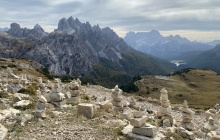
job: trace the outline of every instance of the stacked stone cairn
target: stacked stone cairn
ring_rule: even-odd
[[[139,110],[139,105],[138,107],[133,96],[130,98],[130,100],[129,107],[136,110]]]
[[[113,109],[116,111],[122,111],[123,109],[123,104],[122,99],[123,99],[122,95],[123,91],[119,88],[118,89],[118,85],[117,84],[114,88],[113,90],[112,88],[112,93],[111,97],[113,98],[112,102],[113,106]]]
[[[61,84],[59,79],[56,79],[54,80],[55,82],[51,93],[42,95],[46,98],[47,102],[51,103],[56,107],[62,107],[62,104],[63,106],[66,102],[64,101],[67,101],[63,99],[65,99],[65,95],[62,93],[62,89]]]
[[[219,124],[220,114],[220,105],[218,104],[216,104],[214,109],[210,109],[205,112],[206,117],[206,121],[208,121],[210,116],[214,119],[214,121],[218,126],[220,123]]]
[[[45,94],[49,92],[49,91],[45,85],[45,82],[44,84],[41,77],[38,77],[37,82],[37,86],[38,86],[40,91],[41,91],[42,94]]]
[[[159,92],[161,92],[160,101],[161,105],[158,112],[157,111],[157,116],[159,120],[159,126],[170,127],[173,125],[173,117],[171,115],[171,111],[172,111],[169,100],[168,99],[168,91],[164,88]]]
[[[46,118],[46,112],[45,114],[46,110],[46,105],[47,101],[45,97],[41,95],[37,97],[39,98],[39,99],[36,106],[35,112],[34,116],[35,114],[35,117],[40,118]]]
[[[148,118],[146,115],[146,110],[141,110],[139,111],[134,111],[133,114],[133,118],[129,119],[130,125],[132,125],[133,126],[132,131],[132,133],[142,136],[147,137],[154,137],[156,135],[157,129],[156,127],[151,125],[145,122],[149,119]]]
[[[212,117],[211,115],[206,123],[204,123],[203,129],[202,127],[203,132],[205,132],[207,134],[206,137],[207,140],[220,140],[220,127],[219,123],[216,123],[216,120],[212,118]]]
[[[69,100],[68,98],[67,100],[67,104],[76,105],[80,103],[80,96],[82,93],[80,89],[81,87],[81,82],[78,78],[78,81],[73,80],[73,81],[69,83],[70,84],[66,86],[66,92],[67,90],[66,96],[70,96]]]
[[[193,118],[193,116],[195,113],[195,112],[188,108],[188,104],[187,101],[184,101],[182,111],[182,122],[181,126],[187,130],[192,131],[194,130],[194,126],[192,122]]]

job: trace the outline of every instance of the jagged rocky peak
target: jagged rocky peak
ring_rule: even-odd
[[[162,36],[159,31],[152,29],[154,30],[152,30],[148,33],[152,35]]]
[[[43,29],[39,24],[38,24],[37,23],[34,27],[34,29],[44,30]]]
[[[177,41],[179,43],[190,43],[190,42],[187,38],[183,37],[179,36],[181,35],[174,35],[176,36],[171,35],[165,38],[171,41]]]
[[[85,29],[86,28],[91,28],[91,26],[88,22],[85,24],[81,23],[78,18],[74,19],[72,16],[68,18],[69,19],[63,18],[61,19],[58,24],[58,29],[55,31],[59,30],[57,31],[60,31],[70,34],[79,32]]]
[[[94,31],[101,31],[101,29],[99,25],[97,24],[98,25],[94,25],[93,28]]]
[[[110,39],[115,40],[119,39],[118,35],[111,29],[111,28],[107,27],[100,30]]]
[[[20,38],[25,37],[29,36],[27,35],[32,31],[29,29],[25,28],[21,28],[19,24],[15,23],[12,23],[8,32],[10,35]]]
[[[7,27],[3,28],[0,28],[0,31],[3,32],[8,31],[10,29]]]
[[[59,21],[58,26],[58,30],[63,31],[70,31],[71,29],[70,25],[69,24],[69,23],[66,18],[63,18]]]
[[[11,23],[10,28],[12,30],[14,30],[21,29],[20,25],[16,23]]]
[[[32,30],[31,31],[29,35],[27,36],[35,38],[36,39],[42,39],[42,38],[47,36],[47,34],[39,24],[36,24]]]

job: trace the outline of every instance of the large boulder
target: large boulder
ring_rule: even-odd
[[[94,117],[94,113],[93,104],[85,103],[80,103],[79,105],[78,103],[77,110],[77,111],[79,115],[82,115],[88,118],[92,119]]]
[[[12,93],[16,93],[23,88],[23,85],[19,84],[10,84],[7,86],[8,92]]]

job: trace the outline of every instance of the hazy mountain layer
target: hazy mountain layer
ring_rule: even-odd
[[[125,42],[130,46],[138,50],[164,59],[171,60],[176,59],[180,59],[184,57],[186,58],[188,57],[188,53],[193,54],[193,52],[198,52],[205,51],[212,48],[212,46],[210,45],[200,43],[196,42],[192,42],[185,38],[180,37],[179,35],[173,36],[164,37],[157,31],[153,30],[149,32],[136,32],[138,33],[131,32],[127,33],[125,37],[124,38]]]

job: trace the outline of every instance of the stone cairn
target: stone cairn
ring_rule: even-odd
[[[171,111],[172,111],[169,100],[168,99],[168,91],[164,88],[159,92],[161,92],[160,101],[161,105],[159,109],[159,113],[158,111],[157,116],[159,120],[159,126],[170,127],[173,125],[173,117],[171,115]]]
[[[123,109],[123,105],[122,98],[123,100],[122,93],[123,92],[119,87],[118,89],[118,85],[117,84],[114,88],[113,90],[112,88],[112,93],[111,97],[113,98],[112,102],[113,106],[113,109],[116,111],[122,111]]]
[[[203,128],[202,127],[202,131],[206,133],[206,139],[209,140],[220,140],[220,130],[219,119],[217,123],[216,120],[217,119],[214,119],[211,115],[206,123],[205,121]]]
[[[49,92],[50,91],[46,89],[48,88],[45,86],[45,82],[44,84],[41,77],[38,77],[37,81],[37,85],[39,89],[37,90],[40,90],[42,94],[45,94]]]
[[[35,112],[34,116],[35,114],[35,117],[40,118],[46,118],[46,112],[45,114],[46,110],[46,105],[47,101],[45,97],[41,95],[38,97],[39,99],[36,106]]]
[[[206,121],[208,121],[209,117],[211,116],[214,120],[214,122],[218,125],[220,125],[220,121],[219,123],[220,117],[220,105],[218,104],[216,104],[214,109],[210,109],[205,112]]]
[[[194,130],[194,126],[192,122],[193,118],[193,116],[195,113],[195,112],[188,108],[188,104],[187,101],[184,101],[182,111],[182,122],[181,126],[187,130],[192,131]]]
[[[151,125],[145,122],[149,119],[148,118],[146,115],[146,110],[141,110],[143,111],[139,110],[141,111],[134,111],[133,114],[133,118],[129,119],[130,124],[133,126],[132,131],[132,133],[142,136],[147,137],[154,137],[156,135],[157,129],[156,127]]]
[[[76,80],[73,80],[73,81],[69,83],[70,84],[66,86],[66,92],[67,90],[66,96],[70,96],[68,100],[67,98],[67,103],[73,105],[79,104],[80,102],[80,95],[82,94],[80,89],[81,87],[81,82],[78,78],[77,82]]]

